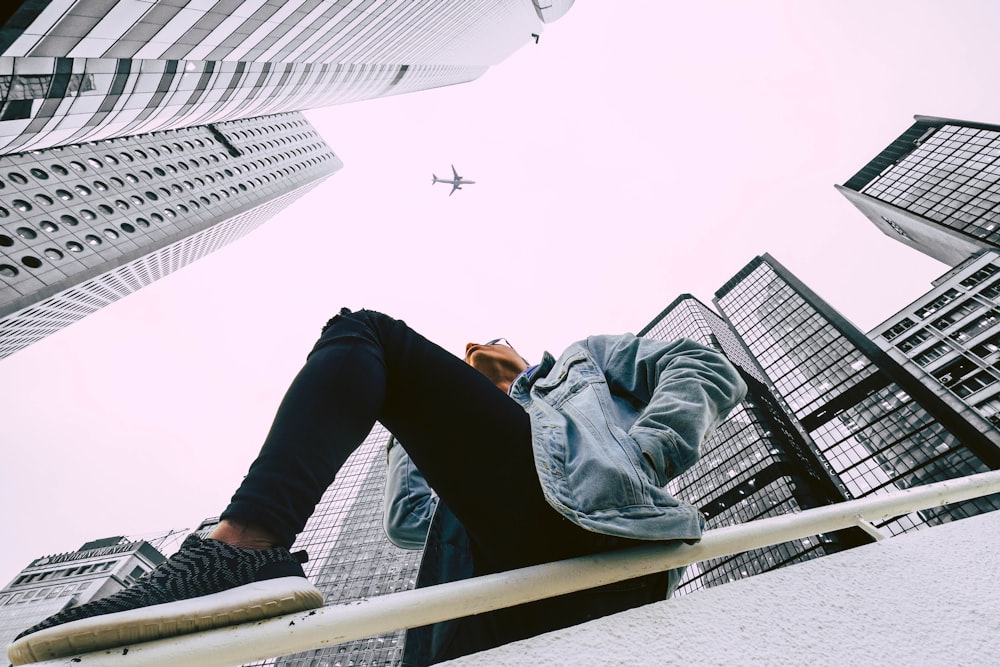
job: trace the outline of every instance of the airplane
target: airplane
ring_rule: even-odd
[[[432,185],[438,183],[447,183],[453,186],[452,190],[449,193],[449,197],[453,194],[455,190],[461,189],[461,185],[474,184],[476,181],[464,180],[457,174],[457,172],[452,164],[452,168],[454,179],[439,179],[436,175],[432,174],[433,179],[432,181]]]

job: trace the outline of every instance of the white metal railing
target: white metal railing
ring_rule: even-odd
[[[493,610],[611,583],[727,555],[854,526],[873,531],[872,523],[907,513],[1000,492],[1000,471],[995,471],[712,530],[696,545],[649,544],[626,550],[570,559],[427,588],[402,592],[226,628],[217,629],[35,664],[39,667],[213,667],[232,665],[324,647],[371,636]]]

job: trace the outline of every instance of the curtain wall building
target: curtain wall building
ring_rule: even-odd
[[[855,498],[1000,468],[1000,449],[996,429],[982,429],[983,420],[970,421],[955,402],[949,401],[943,388],[930,386],[890,356],[767,254],[752,261],[716,293],[715,303],[763,369],[795,418],[818,448],[818,452],[840,482],[846,498]],[[996,499],[957,503],[900,517],[879,525],[891,534],[961,518],[1000,507]]]
[[[301,115],[300,110],[471,81],[538,36],[544,24],[568,12],[573,1],[481,0],[326,2],[319,0],[154,0],[138,2],[99,0],[32,0],[5,3],[0,10],[0,359],[247,233],[343,166]]]
[[[665,340],[687,337],[725,352],[749,386],[747,398],[703,445],[699,462],[670,483],[670,492],[698,507],[713,528],[1000,468],[1000,261],[1000,253],[985,253],[948,272],[927,294],[865,336],[768,254],[754,259],[715,294],[717,312],[688,294],[679,297],[639,334]],[[782,544],[690,566],[678,590],[683,594],[870,542],[872,538],[858,528]],[[895,534],[1000,508],[1000,497],[987,497],[915,513],[877,525],[876,529]]]
[[[0,359],[249,233],[335,172],[343,164],[299,113],[289,113],[0,156]]]
[[[713,310],[690,295],[681,295],[638,335],[669,341],[685,337],[724,352],[739,370],[748,386],[748,396],[702,446],[699,462],[669,483],[672,494],[698,507],[706,519],[708,530],[838,502],[846,498],[837,479],[816,453],[814,445],[773,390],[759,366],[724,320]],[[691,565],[677,590],[679,594],[717,585],[870,542],[871,538],[858,529],[814,536]]]
[[[915,116],[915,123],[845,183],[836,188],[885,234],[953,267],[983,250],[1000,249],[1000,126],[987,124],[922,116]]]
[[[472,81],[540,33],[545,22],[557,19],[571,7],[572,1],[476,0],[325,2],[321,0],[218,0],[119,2],[104,0],[13,0],[0,9],[0,154],[320,107]]]
[[[377,423],[364,443],[351,455],[322,499],[291,550],[307,550],[310,559],[304,566],[307,577],[323,592],[326,605],[347,604],[361,599],[414,588],[422,551],[397,549],[386,537],[381,519],[386,478],[386,445],[390,434]],[[288,667],[344,666],[351,665],[388,666],[399,665],[405,632],[399,631],[296,654],[267,660],[253,665]]]

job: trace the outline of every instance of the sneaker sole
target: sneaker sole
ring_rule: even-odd
[[[292,576],[252,583],[225,591],[195,598],[86,618],[45,629],[17,640],[8,647],[8,658],[13,666],[67,657],[89,652],[243,623],[320,607],[324,604],[319,590],[303,577]]]

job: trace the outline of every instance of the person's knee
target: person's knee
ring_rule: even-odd
[[[400,321],[378,311],[367,309],[353,311],[345,307],[336,315],[328,321],[321,331],[321,341],[340,335],[353,335],[382,340],[386,334],[400,325]]]

